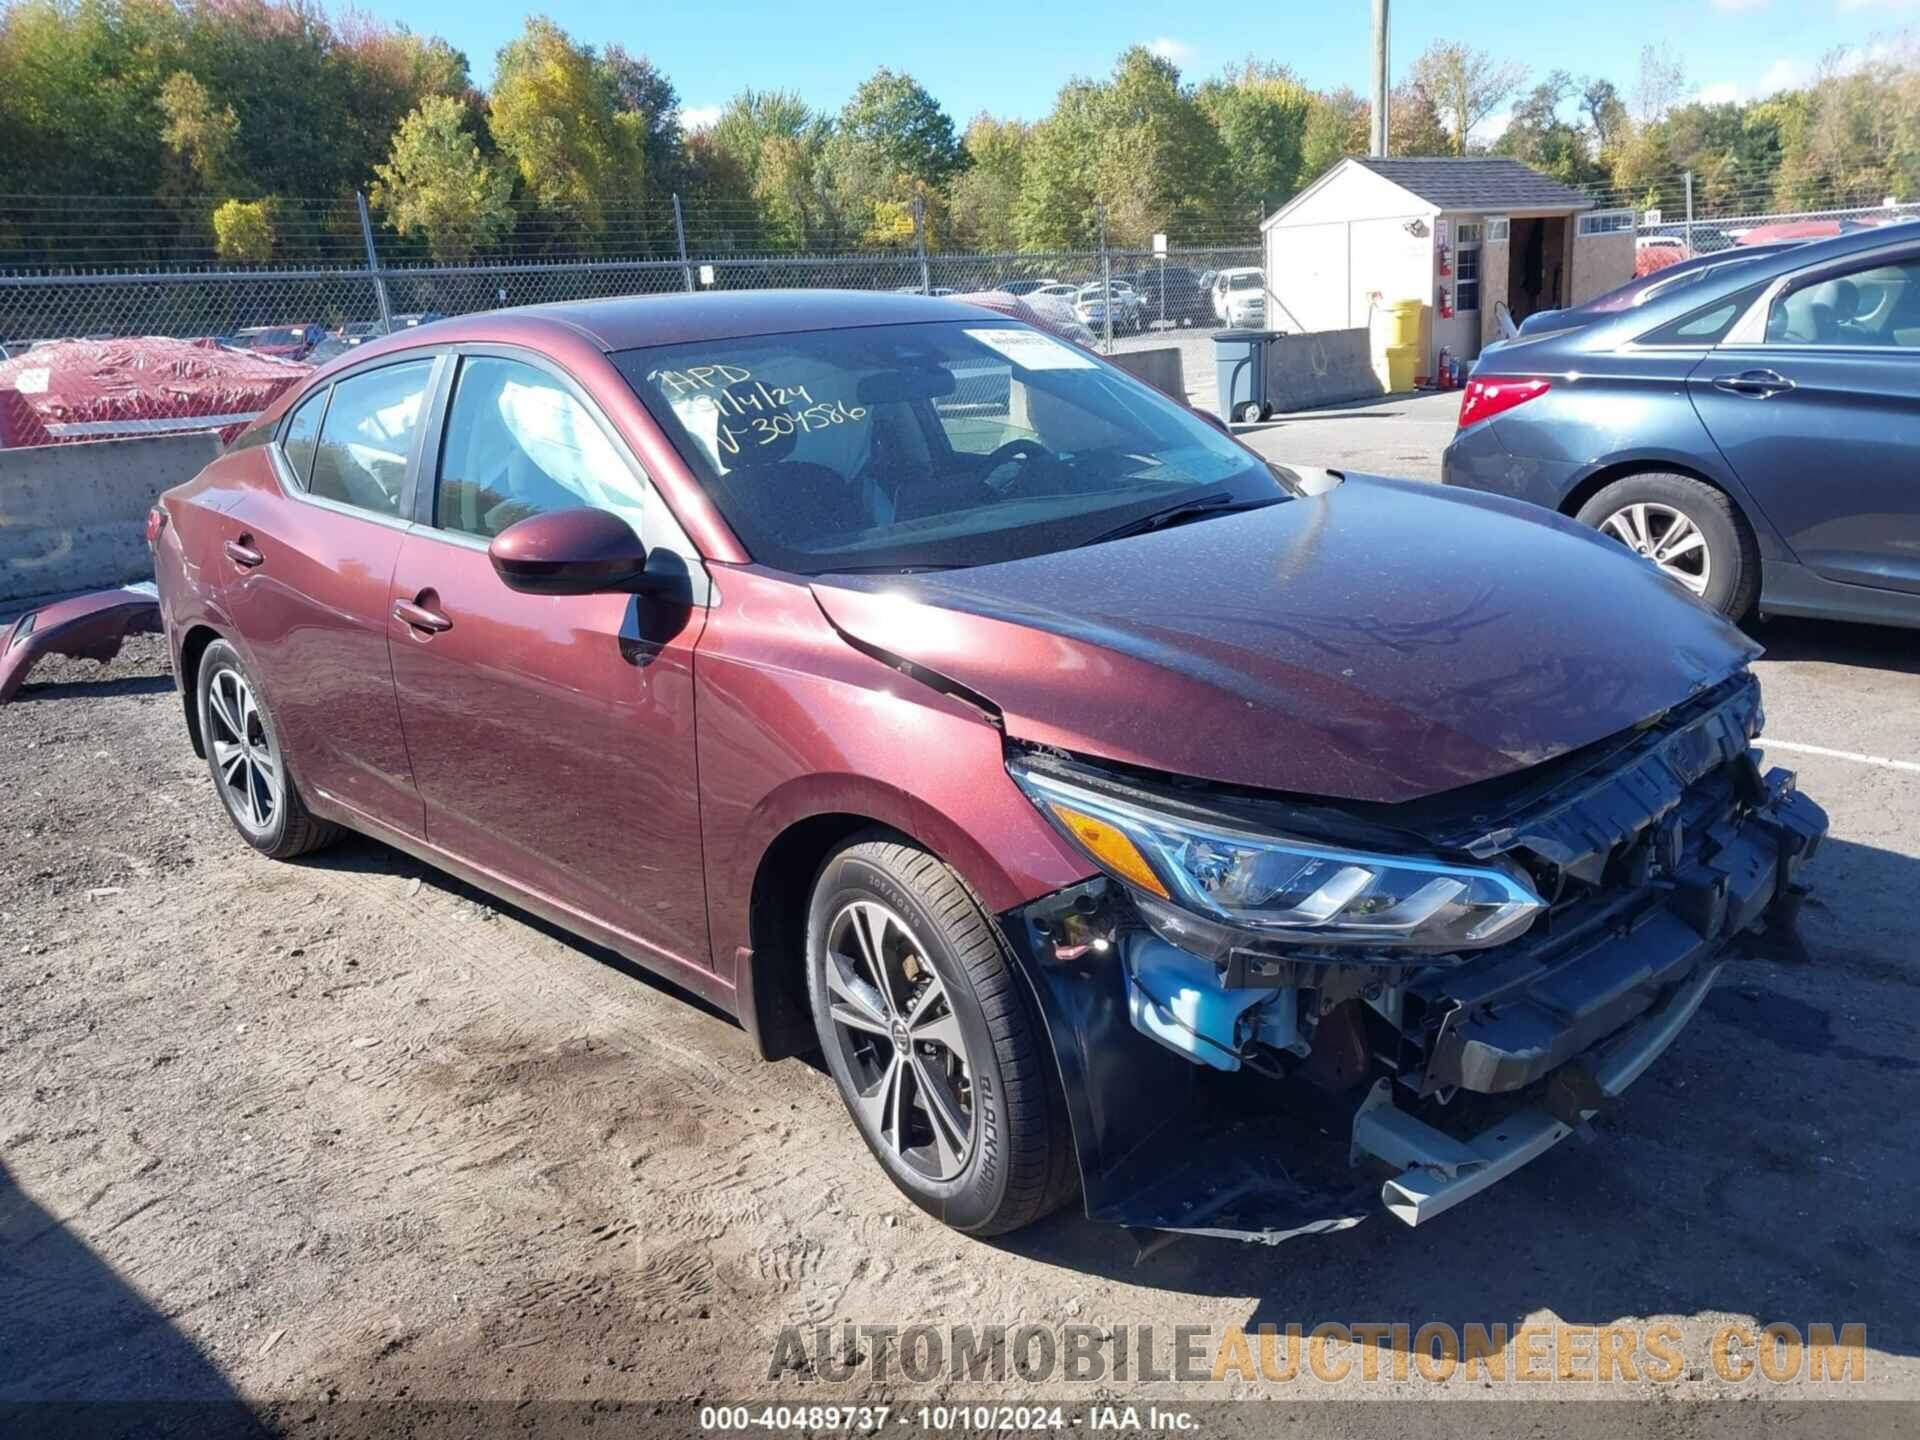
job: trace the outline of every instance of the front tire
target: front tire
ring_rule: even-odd
[[[233,645],[224,640],[216,640],[203,652],[196,676],[196,700],[201,740],[218,797],[235,829],[248,844],[273,859],[289,859],[318,849],[339,838],[339,828],[310,814],[290,773],[258,688]]]
[[[1678,473],[1652,472],[1626,476],[1602,488],[1579,509],[1576,518],[1652,562],[1708,605],[1737,622],[1752,609],[1760,585],[1761,565],[1755,534],[1727,494],[1699,479]]]
[[[829,858],[817,879],[810,907],[807,940],[809,993],[815,1024],[832,1076],[862,1137],[895,1184],[915,1204],[954,1228],[979,1237],[1011,1232],[1050,1214],[1075,1193],[1075,1166],[1063,1095],[1045,1035],[995,925],[951,868],[888,832],[872,831],[857,837]]]

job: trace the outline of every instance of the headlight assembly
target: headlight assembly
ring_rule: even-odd
[[[1517,872],[1426,857],[1352,851],[1313,841],[1250,832],[1163,813],[1015,764],[1010,772],[1026,794],[1066,837],[1109,873],[1140,894],[1269,941],[1297,941],[1311,947],[1399,948],[1438,952],[1480,949],[1500,944],[1522,932],[1545,904]]]

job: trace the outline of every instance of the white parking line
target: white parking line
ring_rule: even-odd
[[[1806,753],[1910,773],[1920,774],[1920,763],[1808,744],[1782,741],[1763,736],[1757,743],[1764,749],[1771,748]]]

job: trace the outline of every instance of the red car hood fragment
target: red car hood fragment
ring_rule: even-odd
[[[829,620],[856,643],[935,671],[994,704],[1010,737],[1156,770],[1267,790],[1358,801],[1405,801],[1518,771],[1625,729],[1728,677],[1761,650],[1649,565],[1575,523],[1492,497],[1360,477],[1327,493],[1129,539],[992,566],[918,575],[821,577],[812,588]]]
[[[9,702],[24,682],[31,667],[44,654],[55,653],[105,662],[116,656],[126,635],[160,631],[162,622],[154,583],[141,583],[85,594],[25,612],[0,631],[0,705]]]

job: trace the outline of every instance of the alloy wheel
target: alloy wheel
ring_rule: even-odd
[[[1674,507],[1656,502],[1634,502],[1606,517],[1599,528],[1653,563],[1697,595],[1704,595],[1712,578],[1712,555],[1704,534],[1692,519]]]
[[[973,1141],[973,1074],[959,1022],[945,984],[901,917],[882,903],[857,899],[839,910],[828,927],[825,968],[834,1036],[851,1079],[853,1103],[879,1141],[916,1172],[938,1181],[954,1180],[965,1168]]]
[[[248,680],[234,669],[220,669],[211,679],[208,696],[209,740],[225,801],[233,814],[253,832],[267,831],[280,809],[283,794],[281,770],[272,749],[264,719]]]

